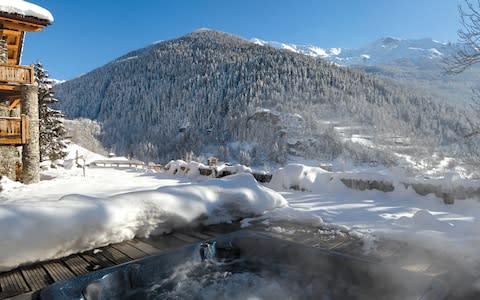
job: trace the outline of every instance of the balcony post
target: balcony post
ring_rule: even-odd
[[[38,96],[38,87],[34,85],[26,85],[22,87],[22,114],[29,116],[29,127],[28,125],[29,136],[25,145],[23,145],[22,154],[23,176],[22,181],[26,184],[36,183],[40,181],[40,161],[39,138],[39,119]]]

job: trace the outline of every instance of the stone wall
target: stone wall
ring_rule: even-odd
[[[8,61],[8,53],[7,42],[3,39],[0,38],[0,63],[7,63]]]
[[[16,146],[8,146],[0,145],[0,176],[5,176],[12,180],[17,180],[17,170],[16,172],[17,163],[20,163],[19,153]]]
[[[19,154],[15,146],[8,146],[0,145],[0,176],[6,176],[12,180],[16,180],[16,165],[19,160]],[[0,38],[0,63],[6,63],[8,59],[7,50],[7,46],[6,41]],[[9,116],[9,112],[7,103],[0,100],[0,116]]]

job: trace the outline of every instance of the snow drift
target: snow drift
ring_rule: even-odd
[[[0,206],[0,242],[0,270],[4,271],[25,263],[61,257],[74,253],[134,238],[136,236],[146,236],[168,232],[177,227],[228,222],[243,217],[260,215],[267,211],[288,205],[286,201],[280,194],[258,184],[250,174],[237,174],[224,179],[214,179],[199,183],[170,186],[164,186],[154,190],[147,190],[124,193],[107,197],[93,197],[77,194],[67,195],[55,200],[42,200],[27,203],[19,201],[7,202]]]

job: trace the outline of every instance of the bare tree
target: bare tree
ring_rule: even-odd
[[[460,5],[458,7],[460,18],[460,23],[461,27],[458,31],[459,45],[454,54],[445,59],[445,70],[447,74],[454,75],[460,74],[473,65],[480,62],[480,0],[464,0],[464,6]],[[464,138],[469,138],[480,135],[480,89],[472,88],[473,93],[471,109],[475,118],[467,117],[466,119],[471,129],[471,132],[465,135]]]
[[[447,59],[446,64],[446,72],[449,74],[457,74],[461,73],[471,66],[479,62],[480,62],[480,0],[465,0],[465,7],[459,6],[460,21],[461,27],[458,31],[459,42],[460,46],[456,53]]]

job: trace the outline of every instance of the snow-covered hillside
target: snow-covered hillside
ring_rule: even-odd
[[[480,66],[474,66],[465,72],[456,76],[446,75],[444,71],[444,60],[460,48],[459,44],[443,42],[428,38],[420,39],[404,39],[393,37],[385,37],[357,48],[324,48],[319,45],[302,45],[272,41],[266,41],[256,38],[249,40],[255,44],[268,46],[278,49],[282,49],[329,61],[336,64],[359,69],[373,75],[389,78],[410,86],[411,90],[422,91],[432,94],[440,100],[458,103],[468,103],[473,97],[472,88],[477,88],[477,84],[480,80]]]
[[[438,60],[452,53],[454,48],[451,44],[437,41],[432,39],[403,39],[392,37],[386,37],[359,48],[322,48],[318,46],[308,45],[300,45],[270,41],[264,41],[253,37],[252,42],[259,45],[267,45],[279,49],[284,49],[310,56],[317,57],[343,65],[355,65],[368,64],[372,65],[385,64],[400,60],[407,61],[416,61],[425,59],[434,60]]]
[[[458,137],[470,133],[469,123],[466,119],[471,113],[445,103],[438,103],[437,99],[419,91],[348,68],[335,66],[322,60],[258,45],[227,33],[204,30],[188,34],[180,38],[155,44],[132,52],[106,65],[80,77],[55,86],[56,96],[62,100],[61,108],[69,118],[87,118],[96,122],[102,130],[97,136],[104,147],[124,156],[132,154],[138,159],[165,163],[179,154],[192,151],[197,155],[222,156],[221,150],[233,142],[251,145],[242,152],[230,152],[230,158],[239,161],[241,156],[249,156],[253,161],[279,163],[287,161],[287,154],[314,159],[322,159],[326,156],[338,157],[343,152],[342,147],[329,147],[336,144],[335,137],[330,135],[332,143],[326,144],[328,127],[317,123],[319,119],[339,121],[346,126],[361,124],[365,131],[364,135],[376,136],[384,133],[411,138],[435,146],[445,146],[445,153],[453,149],[460,154],[469,150],[459,149]],[[80,128],[78,136],[82,136],[84,127]],[[334,55],[333,51],[326,51],[327,55]]]

